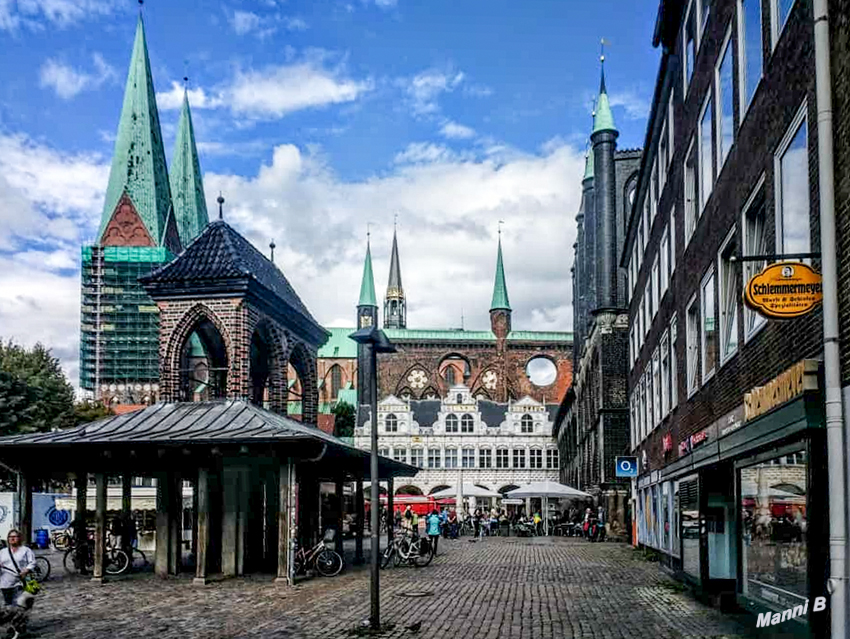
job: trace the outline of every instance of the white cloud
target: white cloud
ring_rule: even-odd
[[[449,139],[468,139],[475,136],[475,130],[472,128],[449,120],[444,122],[440,130],[441,135]]]
[[[38,31],[50,27],[64,28],[89,18],[106,15],[111,13],[124,4],[118,0],[0,0],[0,30],[15,32],[22,28]]]
[[[289,65],[272,66],[259,70],[238,71],[230,86],[225,87],[222,93],[224,101],[237,114],[258,118],[278,118],[299,110],[355,101],[361,94],[372,89],[371,80],[359,81],[345,77],[341,70],[328,68],[316,61],[305,61]]]
[[[446,161],[456,157],[452,150],[444,146],[432,143],[424,142],[415,142],[410,144],[402,151],[395,156],[394,161],[397,164],[410,164],[431,163],[441,161]]]
[[[236,10],[230,20],[232,26],[236,34],[241,36],[250,35],[263,39],[275,33],[280,26],[289,31],[303,31],[307,29],[308,25],[305,20],[299,17],[285,16],[278,13],[263,15],[248,11]]]
[[[77,69],[61,61],[51,58],[45,61],[40,70],[40,87],[45,88],[52,88],[61,99],[68,100],[74,97],[83,91],[97,89],[106,82],[116,79],[118,75],[116,69],[107,63],[99,53],[92,56],[94,69],[90,72]]]
[[[609,94],[609,103],[612,108],[617,107],[621,107],[625,112],[626,118],[630,120],[645,120],[648,116],[650,109],[650,104],[648,99],[634,91],[629,90]]]
[[[431,69],[422,72],[413,77],[402,80],[402,84],[405,88],[414,114],[419,115],[426,115],[435,113],[439,111],[438,99],[441,94],[453,91],[464,81],[464,72],[445,71]]]
[[[376,6],[383,8],[391,8],[397,6],[397,0],[375,0]]]
[[[176,110],[182,108],[184,93],[184,88],[182,84],[176,81],[171,81],[171,87],[168,91],[155,94],[158,109],[162,111],[169,110]],[[222,101],[220,97],[208,94],[203,88],[193,88],[188,90],[188,99],[193,110],[216,108],[222,106]]]

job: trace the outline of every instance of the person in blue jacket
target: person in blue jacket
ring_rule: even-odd
[[[436,555],[438,542],[440,535],[440,518],[437,510],[433,509],[426,519],[426,531],[431,543],[431,550],[432,554]]]

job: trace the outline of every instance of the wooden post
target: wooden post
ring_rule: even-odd
[[[87,529],[86,522],[88,475],[84,472],[76,472],[75,484],[77,489],[76,504],[76,516],[74,524],[75,542],[77,548],[82,548],[87,541]],[[84,560],[79,567],[81,574],[85,574]]]
[[[128,472],[124,472],[121,477],[122,483],[122,512],[125,520],[132,516],[132,504],[131,500],[132,496],[132,475]]]
[[[209,518],[210,512],[209,470],[201,467],[198,471],[198,477],[195,489],[197,508],[195,513],[196,545],[196,575],[192,583],[203,585],[207,584],[208,553],[210,538]]]
[[[335,518],[336,533],[335,538],[335,551],[342,557],[344,557],[343,532],[344,508],[344,485],[343,478],[340,474],[335,481],[336,510],[334,514]]]
[[[364,562],[363,547],[363,538],[365,510],[364,505],[363,481],[361,476],[356,479],[356,490],[355,501],[356,517],[355,540],[355,557],[354,561],[355,565],[360,565]]]
[[[392,477],[387,479],[387,528],[388,546],[393,543],[394,529],[394,482]]]
[[[285,459],[280,461],[278,486],[279,494],[278,523],[278,562],[276,582],[292,585],[290,571],[291,564],[290,551],[290,544],[292,532],[291,524],[293,503],[292,496],[291,460]]]
[[[172,492],[169,480],[169,473],[159,471],[156,475],[156,520],[155,573],[162,578],[166,578],[169,574],[169,562],[170,534],[171,530],[169,514],[170,514],[172,498],[171,493]]]
[[[106,475],[102,472],[95,473],[96,490],[95,530],[94,549],[94,565],[92,581],[96,583],[103,583],[106,548],[106,533],[107,486]]]
[[[28,546],[32,545],[33,541],[32,536],[33,532],[32,527],[32,479],[26,471],[19,474],[20,480],[20,523],[22,543]]]
[[[237,548],[239,539],[239,490],[240,471],[226,460],[222,470],[223,493],[221,557],[221,569],[224,576],[238,576],[239,553]]]
[[[183,535],[183,501],[182,478],[179,472],[170,472],[169,479],[171,494],[169,518],[169,574],[179,575],[182,565]]]

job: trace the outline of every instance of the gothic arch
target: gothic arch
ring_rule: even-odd
[[[327,370],[323,378],[324,382],[323,388],[325,391],[324,395],[328,401],[334,401],[337,397],[339,391],[345,387],[346,379],[345,371],[341,365],[337,363],[333,363]],[[338,387],[335,388],[335,380],[334,376],[338,371],[339,381]]]
[[[396,495],[413,495],[422,496],[423,494],[422,489],[414,485],[410,484],[399,487],[395,492]]]
[[[489,400],[494,394],[498,392],[499,384],[504,382],[502,373],[493,366],[489,365],[479,372],[472,384],[469,386],[473,389],[473,396],[476,397],[479,393],[483,393]],[[485,377],[489,379],[488,372],[492,372],[495,376],[495,383],[492,388],[485,387]]]
[[[295,342],[290,351],[288,362],[295,370],[301,385],[301,410],[303,422],[315,426],[318,419],[318,400],[317,365],[315,356],[311,354],[305,345],[300,342]]]
[[[440,394],[439,389],[430,385],[423,389],[420,396],[421,399],[440,399]]]
[[[444,484],[440,484],[430,489],[429,494],[430,495],[432,495],[437,492],[450,488],[450,486]]]
[[[236,381],[231,368],[234,364],[231,356],[232,348],[232,339],[225,325],[214,311],[203,303],[198,303],[185,312],[179,319],[167,339],[161,359],[160,370],[163,400],[168,401],[191,400],[191,396],[187,396],[185,387],[187,380],[182,373],[183,369],[184,352],[193,332],[198,335],[208,359],[208,369],[219,369],[215,397],[233,396],[237,394]]]
[[[433,386],[433,377],[428,368],[419,362],[417,362],[409,366],[402,375],[398,385],[409,386],[412,390],[412,396],[421,395],[423,390],[429,385]],[[416,371],[421,371],[422,375],[415,378],[417,379],[410,379],[411,375]]]
[[[405,385],[396,389],[394,395],[401,399],[414,399],[415,395],[409,386]]]
[[[250,397],[252,403],[263,406],[267,403],[270,410],[277,413],[286,414],[286,399],[288,394],[287,381],[287,341],[282,331],[269,318],[262,318],[255,326],[250,340],[249,375]]]

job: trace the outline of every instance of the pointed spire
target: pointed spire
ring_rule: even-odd
[[[387,297],[403,295],[402,280],[400,270],[400,262],[398,253],[397,236],[396,230],[394,224],[394,229],[390,268],[389,275],[387,293]]]
[[[184,98],[172,160],[170,178],[170,185],[176,219],[182,245],[186,246],[199,235],[209,220],[189,103],[187,89],[184,89]],[[184,82],[189,81],[184,76]]]
[[[603,52],[600,56],[601,78],[599,95],[596,104],[593,123],[593,133],[604,130],[617,130],[614,121],[610,106],[605,83],[604,66],[604,47]],[[605,43],[603,39],[602,47]]]
[[[511,310],[507,291],[503,263],[501,241],[501,231],[499,230],[498,248],[495,279],[490,311],[499,310]]]
[[[171,202],[170,188],[152,77],[145,36],[143,20],[140,12],[138,20],[117,134],[99,234],[100,239],[122,195],[127,194],[150,235],[158,245],[162,245],[165,238],[166,225]]]
[[[592,179],[594,176],[594,154],[590,148],[586,153],[586,160],[585,171],[584,175],[583,180]]]
[[[372,266],[369,235],[367,232],[367,250],[365,259],[358,306],[368,306],[377,307]]]

